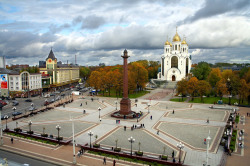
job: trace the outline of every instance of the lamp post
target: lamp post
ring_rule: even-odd
[[[29,127],[29,131],[31,134],[31,128],[32,122],[31,119],[28,123]]]
[[[128,138],[128,140],[131,144],[131,157],[132,155],[132,145],[135,141],[135,139],[131,136],[132,137]]]
[[[61,128],[58,124],[56,127],[56,128],[58,131],[58,142],[60,142],[59,132]]]
[[[31,109],[33,115],[34,106],[33,102],[32,104],[31,102]]]
[[[148,102],[148,113],[150,113],[149,109],[150,105]]]
[[[101,108],[100,107],[98,108],[99,114],[99,120],[101,118],[100,114]]]
[[[210,133],[210,129],[209,132],[207,139],[206,137],[207,143],[207,148],[206,161],[206,166],[208,166],[208,154],[209,144],[210,139],[211,141]]]
[[[232,95],[231,94],[227,97],[229,97],[229,105],[231,105],[231,99]]]
[[[116,111],[117,109],[117,103],[119,102],[115,101],[116,107]]]
[[[72,126],[73,140],[73,163],[75,166],[76,162],[75,151],[75,144],[74,131],[74,122],[72,118],[70,117],[71,122],[72,120]]]
[[[179,103],[180,101],[180,99],[182,95],[180,94],[178,95],[179,99]]]
[[[231,96],[232,98],[231,91],[231,85],[230,81],[231,81],[229,77],[227,80],[227,86],[229,94],[228,98],[229,96],[229,103],[227,104],[231,105]]]
[[[179,148],[180,149],[179,162],[180,164],[181,162],[181,149],[183,149],[184,147],[184,143],[183,145],[180,141],[180,143],[177,143],[177,148]]]
[[[88,133],[88,134],[90,137],[90,149],[91,147],[91,137],[92,137],[94,133],[90,130]]]
[[[7,124],[7,119],[10,117],[7,115],[5,115],[4,118],[6,121],[6,131],[8,129]]]
[[[14,115],[13,113],[14,117],[15,119],[15,113],[16,107],[11,108],[13,109],[13,110]]]

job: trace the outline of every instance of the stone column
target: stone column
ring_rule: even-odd
[[[127,115],[131,113],[131,102],[129,98],[128,97],[128,70],[127,59],[130,57],[127,55],[127,51],[125,48],[124,53],[124,55],[122,56],[124,64],[123,62],[123,97],[120,103],[120,114],[125,115]]]

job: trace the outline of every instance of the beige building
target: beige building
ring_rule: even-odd
[[[53,51],[51,50],[46,60],[47,61],[40,61],[39,64],[40,72],[42,75],[42,82],[43,88],[54,88],[69,84],[74,83],[79,81],[79,66],[74,64],[62,64],[62,62],[58,62],[54,55]]]

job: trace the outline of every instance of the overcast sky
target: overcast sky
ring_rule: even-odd
[[[163,50],[164,44],[168,37],[171,42],[178,25],[178,33],[183,40],[184,34],[190,49],[189,51],[192,56],[193,63],[204,61],[211,63],[221,62],[238,63],[250,63],[250,0],[130,0],[23,0],[0,0],[0,56],[5,56],[8,64],[24,64],[37,65],[40,60],[46,60],[52,46],[56,58],[64,63],[69,62],[75,62],[75,55],[77,55],[77,63],[81,65],[97,65],[102,62],[108,65],[122,64],[122,60],[121,55],[124,49],[127,49],[130,56],[129,61],[144,60],[160,60]]]

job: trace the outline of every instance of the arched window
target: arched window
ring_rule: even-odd
[[[177,45],[175,45],[175,50],[177,50]]]
[[[180,50],[180,46],[179,44],[178,50]]]
[[[166,47],[166,52],[168,52],[168,49]]]
[[[174,68],[178,68],[178,58],[175,56],[174,55],[171,59],[171,68],[176,67]]]

